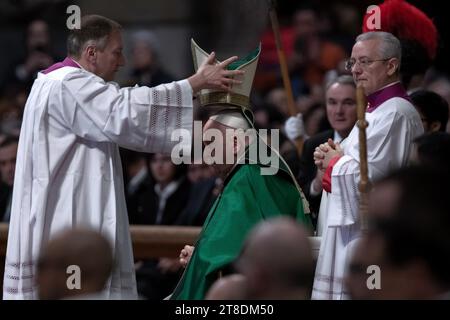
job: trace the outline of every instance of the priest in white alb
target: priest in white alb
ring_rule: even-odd
[[[241,82],[232,78],[243,72],[226,70],[227,65],[238,58],[233,57],[216,64],[213,53],[194,75],[184,80],[161,85],[154,88],[143,87],[121,88],[112,81],[116,72],[123,64],[121,26],[112,20],[99,16],[92,15],[82,18],[81,29],[71,31],[67,41],[68,57],[63,61],[40,73],[32,88],[25,108],[17,158],[4,278],[3,298],[8,299],[38,299],[35,281],[36,264],[41,247],[57,232],[64,228],[89,227],[100,232],[109,239],[113,248],[114,266],[112,274],[104,291],[104,299],[132,299],[137,297],[133,258],[124,193],[121,165],[118,146],[144,152],[169,152],[178,141],[171,141],[171,131],[180,128],[192,130],[193,94],[204,88],[225,90],[232,84]]]
[[[363,87],[368,103],[366,114],[366,119],[369,125],[366,130],[368,159],[369,179],[374,180],[385,175],[390,171],[406,164],[412,147],[412,140],[423,132],[421,120],[399,80],[399,72],[401,57],[401,48],[399,40],[390,33],[382,32],[368,32],[357,37],[350,59],[347,64],[347,69],[352,72],[356,84]],[[324,170],[323,187],[325,191],[322,198],[320,214],[326,214],[321,218],[325,223],[313,286],[312,299],[344,299],[349,298],[342,281],[352,249],[360,234],[358,211],[359,196],[358,185],[360,176],[358,128],[354,127],[349,136],[339,145],[330,140],[317,148],[314,154],[315,162],[319,169]]]

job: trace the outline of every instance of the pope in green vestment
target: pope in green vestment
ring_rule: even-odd
[[[282,158],[274,151],[278,159],[279,168],[274,175],[261,175],[263,166],[258,159],[253,159],[248,147],[244,155],[247,161],[243,164],[237,160],[236,165],[229,167],[221,165],[229,172],[225,172],[223,190],[211,208],[199,237],[192,255],[184,273],[170,299],[203,299],[211,285],[215,282],[223,271],[230,267],[240,253],[245,239],[249,231],[257,224],[263,220],[280,215],[289,215],[312,230],[307,204],[292,174]],[[260,52],[260,45],[256,50],[243,59],[237,61],[227,68],[245,70],[242,80],[242,84],[231,87],[228,92],[212,92],[208,90],[201,91],[199,96],[200,106],[218,110],[215,115],[211,116],[204,128],[210,126],[214,129],[218,129],[224,133],[227,128],[247,130],[253,128],[253,123],[249,103],[249,99],[254,75]],[[208,55],[192,40],[192,50],[196,69]]]
[[[220,271],[228,267],[239,255],[248,232],[258,223],[262,220],[281,215],[289,215],[312,230],[310,218],[305,212],[301,195],[288,173],[287,168],[282,165],[280,169],[276,175],[261,175],[261,164],[245,164],[236,166],[225,182],[225,187],[212,207],[206,220],[189,263],[171,298],[184,300],[193,299],[204,299],[206,293],[214,281],[218,279]]]

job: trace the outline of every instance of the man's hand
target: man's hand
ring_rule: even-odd
[[[342,149],[339,143],[334,143],[332,139],[328,139],[328,142],[320,145],[315,150],[314,154],[314,159],[315,163],[318,168],[318,170],[326,170],[331,160],[332,159],[337,156],[341,156],[344,154]]]
[[[188,78],[188,80],[194,92],[195,93],[203,89],[212,89],[224,91],[228,91],[233,84],[240,84],[243,82],[232,77],[243,75],[245,73],[241,70],[226,70],[227,66],[239,58],[235,56],[231,57],[222,62],[218,63],[215,60],[215,54],[213,51],[202,64],[194,75]]]
[[[315,148],[315,150],[313,154],[315,164],[317,167],[319,171],[324,171],[326,167],[324,169],[323,165],[323,161],[325,157],[325,153],[329,151],[330,147],[329,147],[328,143],[323,143],[325,144],[320,144],[319,146]]]
[[[181,265],[181,266],[185,268],[189,262],[193,252],[195,248],[194,246],[185,245],[185,246],[181,251],[179,257],[179,261]]]

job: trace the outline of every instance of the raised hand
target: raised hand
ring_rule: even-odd
[[[213,51],[199,68],[196,73],[188,79],[194,92],[204,89],[214,89],[228,92],[233,84],[241,84],[242,80],[233,79],[233,77],[239,76],[245,73],[241,70],[226,70],[227,66],[238,59],[238,57],[234,56],[227,59],[222,62],[217,63],[215,59],[215,54]]]

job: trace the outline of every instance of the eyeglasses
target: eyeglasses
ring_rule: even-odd
[[[355,59],[350,59],[345,62],[345,68],[347,71],[351,71],[355,64],[358,64],[362,69],[366,68],[374,62],[381,61],[387,61],[391,59],[392,58],[378,59],[372,60],[368,58],[362,58],[357,60]]]

